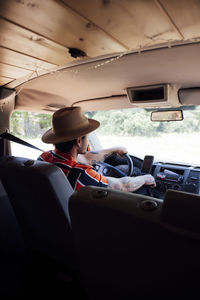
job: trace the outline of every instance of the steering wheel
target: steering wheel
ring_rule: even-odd
[[[128,167],[128,172],[127,176],[131,176],[130,177],[132,176],[134,172],[134,168],[133,161],[127,152],[125,155],[124,153],[124,157],[127,159],[127,163],[129,168]]]
[[[133,162],[130,156],[126,153],[127,154],[123,154],[123,155],[126,159],[128,167],[128,174],[125,173],[116,167],[102,161],[98,163],[97,164],[98,169],[98,173],[102,173],[105,176],[119,177],[118,178],[126,176],[132,176],[134,172],[134,167]],[[113,155],[112,153],[111,155]]]

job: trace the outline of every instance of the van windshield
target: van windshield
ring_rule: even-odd
[[[151,110],[137,108],[116,110],[91,112],[85,114],[89,117],[100,121],[101,125],[95,132],[102,148],[106,148],[116,146],[125,146],[130,154],[143,159],[145,155],[153,155],[155,161],[168,162],[200,166],[200,107],[184,107],[183,112],[183,121],[163,122],[153,122],[150,120]],[[51,115],[47,114],[41,114],[30,112],[16,112],[12,113],[11,122],[11,133],[42,149],[44,151],[52,149],[52,145],[42,143],[41,138],[42,134],[51,127]],[[35,159],[42,153],[15,143],[11,143],[12,150],[12,154],[16,156],[22,156]]]
[[[103,148],[115,146],[122,146],[126,147],[129,153],[142,159],[143,159],[145,155],[153,155],[156,161],[189,164],[200,166],[200,155],[199,151],[200,147],[200,107],[184,107],[183,112],[183,121],[163,122],[152,122],[150,119],[151,111],[149,110],[139,108],[104,111],[89,113],[90,117],[94,118],[100,121],[101,125],[96,131],[99,140]]]

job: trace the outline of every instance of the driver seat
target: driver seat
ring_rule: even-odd
[[[7,156],[0,158],[0,179],[8,195],[19,223],[28,248],[32,251],[43,255],[60,264],[65,266],[71,270],[77,270],[73,246],[72,234],[68,209],[68,202],[69,198],[73,192],[73,190],[66,177],[59,167],[49,163],[20,157]]]

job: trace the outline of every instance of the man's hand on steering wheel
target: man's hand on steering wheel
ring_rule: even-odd
[[[117,154],[121,156],[123,156],[123,154],[127,154],[128,152],[128,150],[124,147],[117,147],[112,149],[114,150],[112,152]]]

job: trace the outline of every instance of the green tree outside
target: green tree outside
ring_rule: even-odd
[[[200,128],[200,108],[198,107],[189,110],[183,110],[184,120],[180,122],[151,122],[150,117],[151,112],[152,111],[138,108],[106,111],[101,111],[86,113],[89,118],[97,119],[101,124],[98,130],[99,134],[104,135],[129,136],[145,136],[149,137],[154,136],[158,136],[162,133],[170,132],[173,133],[188,133],[199,132]],[[52,118],[50,114],[45,114],[30,112],[24,112],[16,111],[12,114],[10,128],[11,133],[22,138],[40,138],[43,133],[51,127],[51,120]]]

